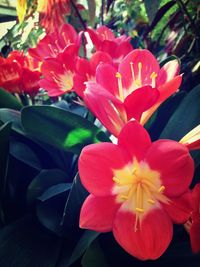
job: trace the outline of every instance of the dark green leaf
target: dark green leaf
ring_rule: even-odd
[[[66,183],[67,179],[66,174],[62,171],[58,169],[51,169],[49,170],[43,170],[35,177],[31,183],[28,188],[27,194],[27,198],[29,203],[33,202],[37,198],[43,194],[48,188],[54,185],[61,183]]]
[[[21,125],[21,113],[18,111],[11,109],[4,108],[0,109],[0,121],[4,122],[4,123],[8,122],[12,122],[12,129],[19,133],[20,134],[24,135],[24,132]]]
[[[160,136],[160,138],[167,138],[172,139],[178,141],[186,134],[196,126],[200,123],[200,85],[198,85],[185,97],[165,127],[163,131]]]
[[[102,249],[101,248],[100,243],[99,245],[98,239],[95,239],[90,246],[89,246],[84,255],[81,262],[83,267],[109,267],[108,262],[107,264],[106,259]]]
[[[109,141],[108,137],[97,127],[87,120],[71,112],[58,108],[50,106],[32,106],[23,108],[22,113],[22,124],[26,132],[31,136],[46,143],[50,144],[62,150],[71,151],[75,153],[79,153],[84,146],[91,143],[102,141]]]
[[[9,153],[9,140],[11,127],[11,123],[7,123],[0,127],[0,167],[0,191],[1,193],[0,195],[1,197],[5,190],[5,180],[7,172],[8,161]]]
[[[21,142],[13,141],[10,146],[10,154],[14,157],[32,167],[38,170],[41,170],[41,166],[40,162],[38,158],[31,148],[27,145]]]
[[[17,100],[17,98],[13,96],[13,95],[6,91],[0,88],[0,108],[7,108],[19,110],[24,106]]]
[[[76,224],[78,228],[79,222],[79,216],[81,207],[85,199],[88,195],[88,193],[84,187],[83,186],[81,182],[78,174],[77,174],[73,181],[72,188],[70,192],[66,202],[64,211],[63,215],[62,224],[64,225],[66,224],[69,228],[73,228]]]
[[[11,127],[11,123],[6,123],[6,124],[0,127],[0,219],[3,223],[5,219],[4,217],[3,206],[2,200],[3,201],[4,196],[6,188],[7,172],[8,165],[9,151],[9,140]]]
[[[97,238],[100,233],[92,231],[86,230],[83,234],[76,246],[67,264],[66,263],[66,267],[70,266],[72,264],[80,258],[93,241]]]
[[[0,242],[1,246],[0,253],[0,266],[5,267],[55,267],[58,257],[60,249],[60,242],[55,236],[48,232],[43,230],[45,229],[39,225],[35,218],[29,216],[0,230]]]
[[[66,231],[65,226],[61,223],[62,219],[62,216],[66,200],[68,196],[68,192],[71,187],[71,184],[62,183],[62,184],[55,185],[46,190],[40,198],[38,199],[42,201],[38,203],[37,208],[37,215],[39,220],[45,227],[54,232],[58,235],[61,236],[68,236],[68,231]]]
[[[149,133],[151,137],[151,140],[154,141],[158,139],[161,133],[165,127],[169,120],[173,115],[184,98],[186,94],[185,92],[178,92],[178,93],[172,96],[163,103],[148,121],[146,125],[145,123],[145,128],[147,128]]]
[[[72,185],[69,183],[63,183],[59,184],[52,186],[45,191],[42,195],[38,197],[38,201],[39,200],[43,202],[62,193],[69,190],[69,188],[70,190]]]

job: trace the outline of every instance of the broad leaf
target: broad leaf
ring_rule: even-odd
[[[17,98],[8,92],[0,88],[0,108],[7,108],[19,110],[24,106],[17,100]]]
[[[31,148],[27,145],[21,142],[13,141],[12,140],[10,147],[10,154],[14,157],[28,165],[38,170],[41,170],[41,165],[40,161],[36,155]]]
[[[167,138],[172,139],[178,141],[186,134],[196,126],[200,123],[200,85],[198,85],[185,97],[172,116],[162,132],[160,136],[160,138]]]
[[[34,217],[28,216],[0,230],[0,242],[1,246],[0,253],[0,266],[5,267],[37,267],[55,267],[57,262],[60,250],[60,241],[56,237],[56,236],[44,230]]]
[[[12,129],[16,131],[18,133],[24,135],[24,132],[21,125],[21,113],[18,111],[11,109],[4,108],[0,109],[0,121],[4,122],[4,123],[8,122],[12,122]]]
[[[108,137],[97,127],[87,120],[71,112],[58,108],[50,106],[33,106],[29,107],[25,107],[22,111],[22,124],[26,132],[31,136],[39,140],[49,144],[62,150],[69,151],[76,153],[79,153],[83,147],[91,143],[103,141],[109,141]]]
[[[67,179],[66,174],[62,171],[58,169],[51,169],[49,170],[42,170],[33,180],[30,184],[28,188],[27,195],[28,202],[31,203],[39,197],[49,188],[55,185],[62,183],[66,183]]]

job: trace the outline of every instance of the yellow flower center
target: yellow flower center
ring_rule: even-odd
[[[154,208],[159,207],[159,202],[169,203],[169,199],[163,194],[165,187],[161,184],[160,173],[157,171],[151,169],[146,162],[142,162],[138,163],[137,160],[134,160],[133,164],[125,166],[125,167],[119,170],[113,170],[114,175],[113,180],[115,183],[113,190],[113,194],[117,194],[117,202],[123,203],[122,209],[132,212],[136,214],[135,231],[140,227],[140,223],[143,218],[148,212]]]

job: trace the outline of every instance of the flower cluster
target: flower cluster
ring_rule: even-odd
[[[27,93],[31,95],[35,94],[40,87],[46,90],[50,97],[58,96],[73,91],[81,98],[87,107],[117,141],[113,143],[103,143],[87,145],[82,151],[79,160],[79,172],[82,183],[90,194],[85,200],[80,213],[80,227],[101,232],[107,232],[112,231],[117,242],[130,254],[142,260],[151,259],[156,259],[162,255],[167,248],[173,236],[173,223],[180,224],[185,224],[190,234],[192,247],[196,253],[200,250],[199,240],[195,235],[200,232],[199,198],[199,185],[191,193],[190,186],[194,173],[194,162],[190,154],[190,150],[200,149],[200,125],[195,128],[178,141],[163,139],[152,142],[149,134],[143,126],[160,105],[179,89],[182,79],[178,60],[172,60],[160,67],[158,62],[151,52],[145,49],[134,49],[130,42],[130,38],[125,36],[116,37],[111,30],[104,26],[100,27],[96,30],[88,29],[84,32],[77,33],[70,24],[64,24],[60,29],[46,35],[35,48],[30,48],[26,57],[20,52],[13,52],[5,59],[0,57],[0,85],[12,93]],[[93,44],[92,56],[88,59],[84,44],[88,37]]]

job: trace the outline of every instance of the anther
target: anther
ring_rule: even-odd
[[[146,200],[149,202],[147,203],[154,204],[155,204],[155,201],[151,199]]]
[[[119,96],[122,101],[124,101],[123,90],[122,81],[121,77],[122,78],[121,74],[118,72],[116,72],[116,76],[115,74],[116,78],[118,78],[118,82]]]
[[[136,208],[135,210],[141,213],[144,213],[144,209],[140,208]]]
[[[152,80],[152,87],[154,88],[156,84],[156,77],[158,76],[157,73],[153,72],[152,72],[150,76],[150,77]]]
[[[162,185],[158,190],[159,193],[162,193],[165,189],[164,185],[163,187]]]
[[[120,179],[115,177],[113,177],[112,180],[118,184],[120,184]]]
[[[123,200],[127,200],[128,198],[128,196],[124,195],[122,195],[121,198]]]
[[[121,74],[118,72],[117,71],[115,77],[117,78],[121,78]]]
[[[135,81],[135,75],[133,66],[133,62],[130,62],[131,70],[131,71],[133,82]]]

